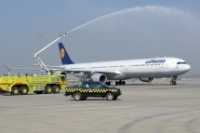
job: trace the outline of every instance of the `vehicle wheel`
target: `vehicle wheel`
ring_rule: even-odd
[[[11,93],[11,95],[19,95],[20,93],[19,88],[17,87],[13,87]]]
[[[60,93],[60,87],[58,85],[54,85],[56,86],[53,86],[53,93],[56,93],[54,94],[59,93]]]
[[[48,94],[52,94],[53,90],[51,86],[47,86],[45,89],[45,93]]]
[[[21,88],[21,94],[23,95],[27,95],[28,93],[28,88],[25,86]]]
[[[78,91],[77,93],[75,93],[74,92],[73,97],[75,101],[80,101],[81,99],[81,95]]]
[[[108,92],[106,95],[106,99],[109,101],[114,100],[114,97],[112,93]]]

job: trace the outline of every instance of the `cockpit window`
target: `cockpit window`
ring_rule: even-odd
[[[183,61],[181,62],[177,62],[177,64],[187,64],[187,62]]]

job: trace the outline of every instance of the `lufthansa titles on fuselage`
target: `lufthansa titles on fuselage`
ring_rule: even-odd
[[[146,61],[145,64],[154,64],[154,63],[158,64],[162,64],[166,62],[166,60],[164,59],[153,59]]]

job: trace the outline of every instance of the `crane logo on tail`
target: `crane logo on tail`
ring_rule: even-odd
[[[71,64],[75,64],[74,63],[71,59],[66,50],[63,44],[64,43],[58,43],[59,53],[60,58],[63,65]]]
[[[60,51],[60,58],[63,59],[64,59],[65,55],[65,51],[64,48],[61,48]]]

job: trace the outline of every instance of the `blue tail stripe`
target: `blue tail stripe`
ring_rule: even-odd
[[[60,56],[61,61],[63,65],[70,64],[74,64],[74,63],[71,59],[66,50],[63,44],[64,43],[59,42],[61,43],[58,43],[59,50]]]

